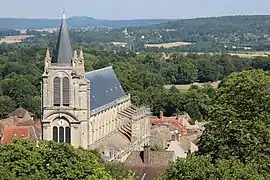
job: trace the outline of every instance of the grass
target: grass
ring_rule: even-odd
[[[169,85],[163,86],[167,89],[169,89],[173,86],[174,86],[181,91],[186,91],[193,85],[197,85],[202,88],[205,84],[208,84],[206,83],[195,83],[191,84],[179,85]],[[219,81],[210,83],[214,88],[217,88],[219,83],[221,82]]]
[[[249,58],[262,56],[260,57],[268,57],[269,54],[270,56],[270,51],[249,51],[243,52],[245,51],[241,51],[237,52],[233,52],[235,53],[230,52],[226,53],[232,56],[238,56],[244,58]],[[181,54],[186,55],[190,53],[191,53],[200,54],[198,55],[207,54],[203,52],[180,52]],[[210,52],[208,53],[206,53],[211,55],[217,54],[221,54],[219,53]]]
[[[148,47],[153,47],[162,48],[160,47],[168,48],[181,46],[185,46],[193,44],[194,43],[186,42],[171,42],[173,43],[169,43],[155,44],[146,44],[143,46]]]
[[[128,45],[126,44],[128,43],[123,42],[112,42],[110,43],[116,46]]]

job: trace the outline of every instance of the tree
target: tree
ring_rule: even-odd
[[[195,65],[192,62],[188,61],[184,61],[183,63],[182,61],[178,67],[178,70],[176,75],[175,76],[175,82],[177,84],[187,84],[192,83],[197,80],[197,69]]]
[[[151,151],[161,151],[164,149],[162,147],[157,144],[153,144],[155,145],[151,145],[150,148]]]
[[[0,161],[1,166],[0,164],[0,180],[16,180],[16,179],[15,175],[10,172],[9,169],[3,166],[2,165]]]
[[[261,70],[253,70],[249,71],[245,71],[238,73],[234,73],[224,80],[218,89],[216,99],[215,98],[216,103],[210,113],[208,120],[210,121],[207,125],[205,130],[201,138],[198,155],[211,155],[213,159],[224,158],[228,159],[233,158],[240,159],[242,162],[257,161],[270,156],[270,126],[269,122],[270,116],[270,76],[265,72]]]
[[[220,179],[233,180],[237,179],[254,180],[260,180],[269,179],[270,175],[269,172],[263,171],[259,164],[252,163],[244,164],[238,160],[232,159],[231,160],[221,159],[217,160],[214,164],[210,156],[198,156],[190,155],[185,159],[179,159],[175,162],[172,165],[169,169],[167,169],[165,173],[159,177],[159,180],[173,180],[171,179],[184,180],[188,179],[191,180],[215,180]]]
[[[8,96],[0,96],[0,118],[4,118],[5,117],[14,110],[16,106],[14,101]]]
[[[20,76],[14,75],[16,76],[5,78],[0,84],[4,95],[7,96],[11,97],[14,102],[16,103],[17,107],[23,107],[28,109],[31,111],[35,111],[36,113],[35,109],[31,108],[29,107],[33,107],[36,108],[37,103],[38,99],[33,97],[40,94],[36,86],[29,81],[26,76],[22,76],[21,74]]]
[[[27,140],[19,139],[21,140],[15,140],[13,144],[5,145],[0,145],[0,161],[2,166],[10,170],[10,172],[18,178],[23,179],[91,179],[95,180],[103,179],[107,180],[114,179],[109,173],[105,171],[105,167],[100,161],[100,160],[95,154],[90,151],[82,149],[81,148],[77,149],[72,146],[68,144],[62,143],[58,143],[51,141],[42,141],[38,142]]]
[[[108,172],[114,179],[119,180],[126,180],[131,179],[131,172],[129,170],[124,167],[123,163],[105,163],[105,168],[106,172]]]

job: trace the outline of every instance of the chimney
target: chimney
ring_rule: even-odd
[[[150,157],[149,156],[150,146],[148,145],[144,145],[143,158],[143,163],[148,164],[149,162]]]
[[[177,132],[176,137],[176,141],[180,142],[179,135],[180,137],[180,133]]]
[[[180,115],[178,113],[176,116],[176,120],[180,121],[178,120],[180,120]]]
[[[159,119],[160,118],[162,121],[164,118],[163,111],[160,111]]]

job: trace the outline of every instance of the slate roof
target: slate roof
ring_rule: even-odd
[[[173,151],[149,151],[149,159],[150,159],[149,163],[143,163],[142,157],[143,151],[133,151],[128,157],[124,163],[124,166],[129,169],[134,173],[135,173],[134,178],[135,179],[141,180],[143,176],[145,180],[152,180],[154,179],[165,171],[170,165],[170,163],[174,161],[175,156]]]
[[[154,167],[155,166],[164,166],[168,167],[170,164],[170,163],[174,161],[175,155],[173,151],[149,151],[149,163],[144,163],[143,160],[143,151],[133,151],[128,157],[124,163],[125,165],[130,166],[144,166],[149,165]]]
[[[27,111],[27,110],[21,107],[19,108],[18,108],[8,115],[7,117],[16,116],[16,117],[20,118],[24,117],[26,113],[29,113],[30,115],[31,116],[35,116],[33,114]]]
[[[71,64],[71,62],[73,54],[71,45],[66,20],[64,12],[63,15],[62,22],[61,24],[58,38],[56,48],[53,55],[52,62],[52,63],[63,64]]]
[[[119,98],[125,96],[126,94],[123,89],[112,67],[110,67],[112,66],[101,69],[100,69],[86,73],[86,77],[90,82],[90,109],[91,111],[101,107],[107,104],[112,103]]]

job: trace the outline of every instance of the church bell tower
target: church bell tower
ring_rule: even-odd
[[[51,56],[49,49],[47,49],[45,60],[45,64],[43,76],[43,106],[42,108],[43,140],[53,140],[57,142],[63,142],[70,143],[76,147],[80,146],[86,148],[89,142],[88,137],[88,131],[90,115],[90,82],[85,78],[85,74],[83,50],[81,48],[78,56],[76,49],[73,53],[70,41],[65,14],[64,12],[63,15],[56,47]]]

